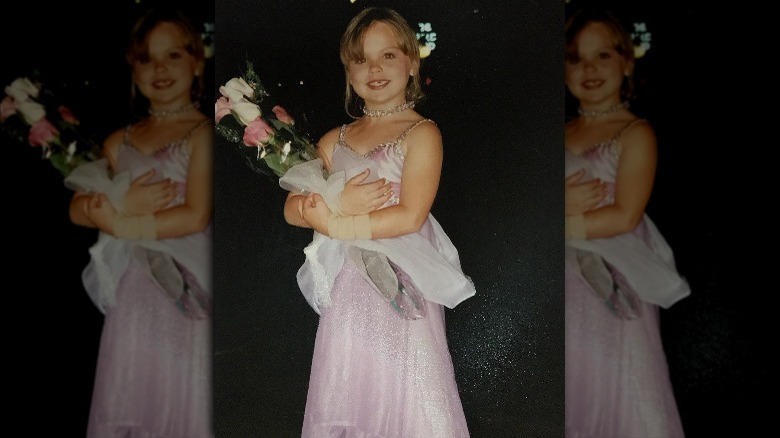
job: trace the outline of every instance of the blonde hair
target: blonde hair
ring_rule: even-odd
[[[593,8],[584,8],[579,10],[566,20],[564,28],[564,37],[565,57],[566,61],[575,61],[579,59],[577,51],[577,39],[584,28],[590,23],[600,23],[608,29],[612,36],[612,40],[615,51],[632,67],[635,61],[633,41],[620,20],[612,11]],[[633,97],[634,90],[633,81],[633,68],[630,68],[621,86],[621,98],[626,99]]]
[[[409,78],[406,88],[406,99],[417,102],[423,97],[419,72],[420,59],[419,44],[415,33],[404,18],[392,9],[380,7],[371,7],[364,9],[351,20],[342,36],[340,46],[340,58],[345,70],[346,87],[345,96],[345,107],[347,114],[352,115],[351,110],[361,110],[365,103],[354,91],[349,83],[348,66],[352,62],[363,58],[363,39],[366,32],[374,23],[381,22],[390,26],[397,38],[400,50],[409,57],[413,65],[417,66],[416,71]]]

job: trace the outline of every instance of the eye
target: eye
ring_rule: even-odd
[[[390,52],[386,53],[384,55],[385,60],[386,59],[394,59],[396,57],[394,53]]]
[[[598,54],[598,58],[602,60],[607,60],[612,58],[612,54],[609,52],[601,52]]]
[[[169,58],[175,60],[182,59],[183,57],[183,53],[178,51],[174,51],[176,52],[172,52],[169,54]]]
[[[354,59],[353,63],[358,64],[358,65],[361,64],[365,63],[365,58]]]

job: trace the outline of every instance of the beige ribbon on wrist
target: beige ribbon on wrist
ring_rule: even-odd
[[[114,236],[119,238],[128,239],[156,239],[157,235],[155,218],[153,214],[143,215],[136,215],[118,214],[113,223]]]
[[[331,213],[328,218],[328,234],[331,238],[341,240],[358,240],[371,239],[372,236],[370,219],[368,214],[353,216],[341,216]]]
[[[580,214],[581,215],[569,215],[565,217],[565,239],[586,239],[586,234],[584,216]]]

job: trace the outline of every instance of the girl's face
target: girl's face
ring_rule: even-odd
[[[565,63],[565,83],[571,93],[579,100],[581,105],[587,107],[609,106],[619,103],[621,99],[621,87],[625,76],[629,73],[632,66],[616,51],[611,32],[606,26],[600,23],[594,22],[586,25],[579,34],[576,40],[576,59],[567,59]]]
[[[368,108],[385,108],[404,103],[406,99],[406,86],[414,67],[408,56],[403,53],[398,44],[398,39],[390,26],[382,22],[376,22],[367,29],[363,37],[363,59],[351,61],[347,67],[348,77],[351,86],[360,97],[364,99]]]
[[[149,99],[153,106],[178,105],[185,105],[191,101],[191,89],[199,63],[186,49],[182,33],[176,25],[164,22],[155,26],[148,35],[148,59],[138,59],[133,66],[133,78],[141,93]]]

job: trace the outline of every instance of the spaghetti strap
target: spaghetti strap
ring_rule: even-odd
[[[347,124],[343,124],[341,127],[339,134],[338,142],[341,143],[345,143],[345,135]]]
[[[132,128],[132,124],[128,124],[125,130],[122,143],[125,144],[129,144],[131,130]]]
[[[200,127],[207,123],[211,121],[211,119],[206,118],[197,124],[192,128],[190,130],[184,137],[185,140],[187,140],[191,137],[192,133]]]
[[[638,123],[644,122],[647,123],[647,120],[641,118],[637,118],[629,122],[614,135],[613,140],[616,141],[621,137],[624,132],[630,128]]]
[[[423,123],[424,122],[430,122],[435,124],[434,120],[428,119],[422,119],[420,120],[415,122],[405,130],[403,131],[396,141],[396,142],[400,144],[405,138],[408,133],[419,125]]]

